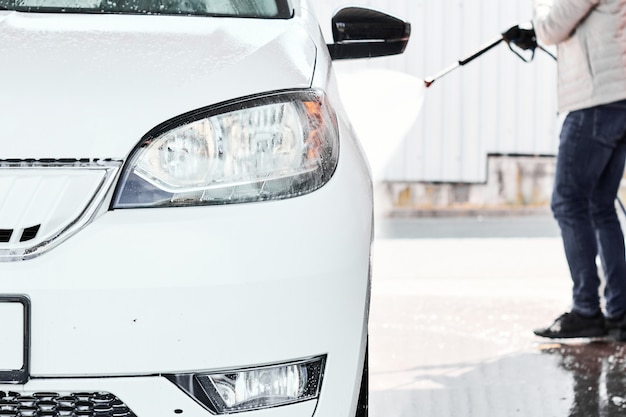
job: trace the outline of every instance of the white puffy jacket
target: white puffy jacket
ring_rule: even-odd
[[[626,99],[626,0],[534,0],[534,17],[533,22],[538,39],[546,45],[557,44],[558,58],[558,99],[559,111],[565,112]]]

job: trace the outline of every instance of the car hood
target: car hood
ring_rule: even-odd
[[[310,87],[312,79],[317,47],[296,19],[276,20],[159,16],[40,14],[0,12],[0,159],[57,158],[124,158],[151,128],[182,113],[234,98],[274,90]]]

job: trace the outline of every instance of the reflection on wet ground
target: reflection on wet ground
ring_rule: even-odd
[[[385,240],[376,242],[370,322],[370,417],[609,417],[626,416],[626,343],[575,340],[554,342],[534,336],[532,329],[545,326],[569,308],[571,288],[569,273],[562,252],[562,244],[558,238],[471,239],[441,239]]]
[[[406,370],[373,375],[374,379],[388,378],[397,382],[393,388],[371,392],[371,414],[376,417],[388,416],[399,417],[462,417],[466,416],[489,417],[517,416],[522,417],[615,417],[626,416],[626,344],[595,341],[591,342],[552,343],[539,345],[538,351],[513,354],[474,363],[468,362],[431,366],[425,365]]]
[[[569,415],[571,417],[608,416],[626,416],[626,376],[624,372],[626,368],[626,345],[619,343],[613,343],[601,341],[576,344],[548,344],[540,346],[541,352],[548,355],[552,355],[559,358],[559,365],[564,369],[570,372],[573,378],[573,392],[574,396]]]

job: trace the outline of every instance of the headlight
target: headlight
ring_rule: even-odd
[[[239,370],[234,370],[192,374],[167,375],[166,377],[193,398],[215,413],[220,414],[225,414],[269,408],[317,399],[320,391],[325,363],[325,356],[282,364],[272,365]]]
[[[114,199],[114,208],[224,204],[289,198],[312,192],[328,182],[335,170],[338,159],[338,132],[336,118],[325,97],[320,91],[307,91],[276,93],[215,106],[190,113],[165,123],[146,136],[128,160]]]

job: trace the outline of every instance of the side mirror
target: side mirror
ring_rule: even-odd
[[[409,23],[384,13],[369,9],[357,7],[350,7],[339,10],[332,19],[332,27],[334,44],[327,44],[332,60],[346,59],[367,58],[400,54],[404,52],[410,36],[411,27]]]

